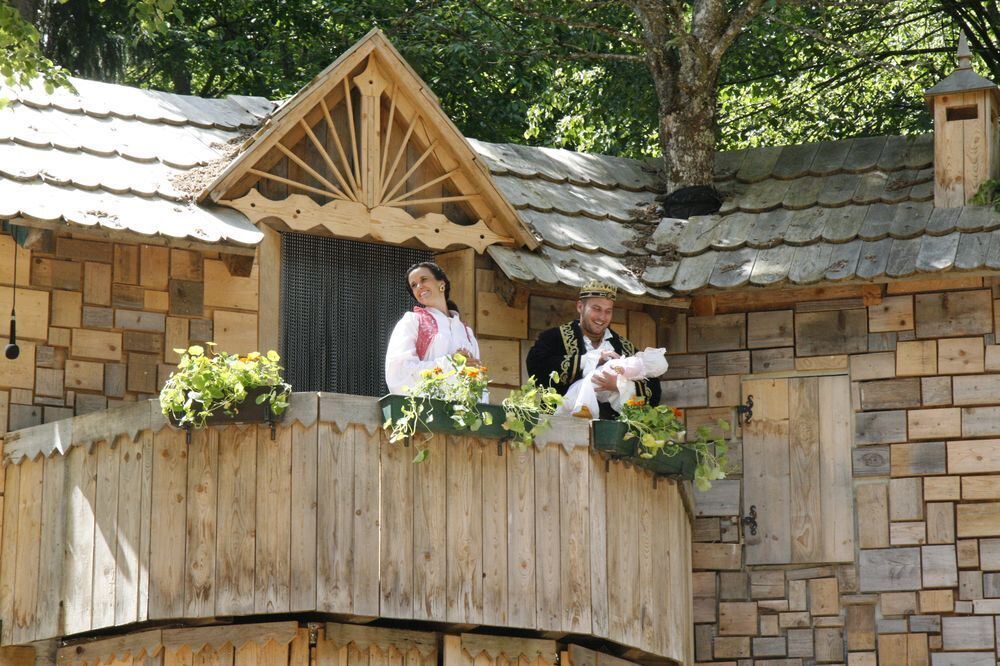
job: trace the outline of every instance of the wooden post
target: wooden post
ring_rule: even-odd
[[[376,204],[375,197],[380,188],[381,142],[380,97],[386,86],[386,81],[380,72],[374,57],[369,57],[366,69],[354,79],[354,84],[360,91],[362,96],[360,121],[361,165],[361,185],[363,192],[365,205],[372,209]]]

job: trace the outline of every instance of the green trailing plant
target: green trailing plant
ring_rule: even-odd
[[[257,396],[256,405],[268,402],[272,413],[279,416],[287,407],[291,386],[283,380],[281,373],[283,369],[278,363],[280,357],[273,349],[265,354],[255,352],[241,356],[225,352],[207,353],[201,345],[193,345],[186,349],[173,349],[182,356],[177,369],[171,374],[160,393],[159,399],[163,414],[174,419],[181,427],[202,428],[209,416],[220,412],[232,416],[237,415],[250,390],[264,387],[270,389]],[[207,342],[208,347],[214,347],[215,343]]]
[[[492,415],[480,409],[480,400],[489,383],[486,367],[469,365],[468,360],[464,355],[456,353],[448,357],[447,367],[437,366],[421,371],[420,380],[415,386],[409,387],[407,398],[401,409],[403,415],[395,420],[387,419],[383,426],[389,434],[389,441],[395,443],[412,439],[421,425],[425,426],[435,420],[431,400],[437,400],[449,403],[449,417],[457,428],[475,432],[483,425],[492,424]],[[428,455],[428,448],[419,448],[413,462],[422,462]]]
[[[996,211],[1000,212],[1000,180],[996,179],[987,179],[979,188],[969,203],[974,205],[989,206],[993,206]]]
[[[693,441],[687,441],[687,431],[683,421],[683,411],[664,405],[650,406],[642,398],[633,398],[625,402],[618,419],[630,428],[624,439],[638,438],[637,455],[648,459],[660,454],[669,457],[676,456],[684,447],[692,450],[696,453],[695,484],[699,490],[709,490],[712,481],[726,478],[728,448],[722,436],[712,437],[711,427],[701,426],[696,430],[697,438]],[[724,432],[729,430],[729,424],[720,420],[717,426]]]
[[[532,375],[519,389],[514,389],[501,403],[506,417],[502,427],[510,434],[511,447],[522,451],[532,444],[535,438],[550,427],[549,417],[563,402],[563,396],[550,386],[540,386]],[[558,375],[554,371],[552,380],[556,382]]]

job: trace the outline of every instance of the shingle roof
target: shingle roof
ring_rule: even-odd
[[[40,89],[0,88],[0,96],[11,100],[9,107],[0,111],[0,219],[18,218],[92,226],[208,242],[225,241],[252,246],[263,236],[243,215],[224,207],[199,207],[190,201],[202,186],[199,171],[230,156],[275,106],[264,98],[230,96],[225,99],[204,99],[71,78],[79,94],[60,89],[49,95]]]
[[[511,279],[574,287],[594,277],[615,282],[628,295],[663,298],[703,289],[891,278],[953,270],[1000,269],[1000,214],[983,207],[933,209],[932,135],[876,137],[718,153],[715,185],[727,196],[719,214],[682,220],[658,217],[656,205],[664,190],[652,162],[517,145],[470,141],[503,193],[543,244],[535,252],[493,245],[488,251]],[[204,99],[74,79],[79,95],[61,90],[50,96],[38,90],[0,92],[15,101],[0,113],[0,218],[23,217],[181,238],[254,245],[262,234],[239,213],[229,208],[195,205],[191,200],[277,106],[264,98],[230,96],[225,99]]]
[[[719,153],[714,184],[726,197],[718,214],[687,219],[651,218],[644,208],[657,201],[658,179],[646,163],[618,158],[586,156],[567,151],[473,142],[504,192],[544,242],[536,254],[494,246],[488,251],[512,279],[576,286],[594,277],[612,280],[629,295],[662,297],[702,289],[893,278],[952,270],[1000,269],[1000,214],[986,207],[933,208],[933,136],[929,135],[874,137]]]

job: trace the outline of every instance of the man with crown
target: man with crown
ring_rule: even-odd
[[[581,288],[577,305],[578,319],[543,332],[529,352],[526,361],[528,373],[541,382],[547,382],[565,396],[573,388],[578,390],[580,381],[588,374],[598,398],[599,414],[590,413],[586,408],[571,413],[577,416],[612,419],[618,415],[612,405],[622,403],[620,375],[610,369],[602,370],[610,360],[637,355],[633,344],[610,328],[617,292],[614,285],[592,279]],[[634,381],[634,396],[646,400],[648,404],[657,405],[660,399],[660,384],[655,378]],[[656,350],[661,358],[664,350]]]

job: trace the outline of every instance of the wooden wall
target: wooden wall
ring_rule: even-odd
[[[171,350],[211,339],[228,351],[243,353],[257,349],[258,278],[256,264],[248,278],[233,277],[218,254],[148,245],[139,245],[75,238],[67,234],[56,237],[48,246],[29,250],[18,249],[17,306],[20,358],[16,361],[0,360],[0,433],[155,396],[179,357]],[[0,347],[8,343],[15,244],[9,235],[0,234]]]
[[[650,654],[686,663],[693,651],[690,622],[691,527],[679,485],[617,462],[609,464],[590,449],[587,423],[565,418],[528,451],[498,453],[496,440],[435,436],[426,462],[412,464],[414,449],[386,442],[374,399],[330,394],[296,394],[288,417],[272,441],[268,427],[211,429],[195,432],[190,444],[146,404],[108,413],[99,427],[90,416],[77,417],[60,425],[61,447],[54,447],[54,425],[21,432],[8,443],[0,566],[0,614],[3,644],[19,644],[149,621],[318,611],[324,613],[598,636]]]
[[[753,392],[755,420],[734,430],[735,475],[696,497],[694,600],[696,661],[735,664],[766,663],[784,666],[815,663],[882,664],[996,664],[1000,623],[1000,376],[1000,350],[996,337],[1000,290],[986,278],[964,278],[855,288],[843,287],[794,292],[759,292],[740,301],[730,295],[695,300],[695,310],[713,313],[680,315],[659,323],[670,349],[671,368],[663,385],[666,400],[685,409],[689,424],[733,417],[733,407]],[[840,521],[847,506],[846,531],[830,549],[816,537]],[[840,397],[822,393],[823,382],[843,381],[845,408],[829,408]],[[850,419],[845,437],[828,439],[825,435],[841,411]],[[752,535],[738,523],[753,503],[758,511],[758,535]],[[830,455],[848,456],[837,469],[823,467]],[[847,490],[839,500],[827,490]]]

